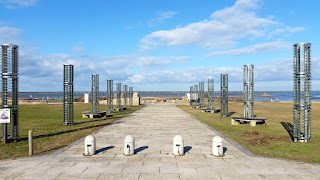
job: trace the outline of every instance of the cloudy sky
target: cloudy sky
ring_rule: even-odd
[[[213,78],[215,82],[215,91],[219,90],[221,73],[229,73],[229,90],[242,90],[242,69],[244,64],[255,64],[255,90],[292,90],[293,55],[292,44],[306,42],[312,43],[312,90],[320,90],[320,58],[319,13],[320,1],[316,0],[303,1],[299,0],[226,0],[221,1],[211,0],[192,1],[186,0],[163,0],[159,1],[141,0],[137,1],[129,0],[94,0],[90,1],[78,0],[0,0],[0,44],[7,43],[13,43],[20,46],[19,61],[19,91],[62,91],[62,77],[63,63],[75,64],[75,91],[89,91],[91,86],[91,74],[95,73],[100,75],[100,90],[106,90],[106,80],[109,79],[133,86],[135,90],[189,90],[190,86],[202,81],[207,82],[207,78]]]

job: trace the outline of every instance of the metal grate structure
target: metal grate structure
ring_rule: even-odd
[[[124,105],[126,108],[127,104],[128,92],[128,86],[127,85],[123,85],[123,93]]]
[[[2,44],[1,47],[2,74],[2,108],[12,109],[11,110],[11,116],[12,132],[11,137],[13,140],[17,140],[18,136],[18,52],[19,48],[18,45],[8,44]],[[7,124],[3,123],[2,126],[2,132],[1,134],[3,142],[6,143],[8,138],[8,129]]]
[[[200,109],[204,107],[204,82],[199,82],[199,107]]]
[[[254,89],[254,65],[244,65],[244,68],[243,73],[244,71],[243,80],[244,80],[243,87],[243,106],[244,118],[253,118],[254,116],[254,101],[253,97]]]
[[[108,79],[107,82],[107,113],[111,113],[113,110],[113,96],[114,98],[113,93],[113,80]]]
[[[194,98],[194,91],[193,93],[194,89],[193,91],[193,86],[190,86],[190,106],[194,105],[193,104]]]
[[[221,108],[220,113],[221,111],[221,116],[226,117],[228,113],[228,74],[221,74],[220,79],[221,86],[220,97],[221,102],[220,105],[221,103]]]
[[[99,75],[97,74],[92,74],[92,85],[91,92],[92,96],[91,107],[91,112],[94,112],[95,113],[99,111]]]
[[[116,83],[117,89],[117,108],[121,108],[121,83]]]
[[[129,88],[129,106],[132,107],[133,105],[133,88],[131,85]]]
[[[64,76],[63,81],[64,79],[63,87],[64,85],[63,94],[64,94],[63,99],[63,124],[66,125],[72,125],[73,123],[73,101],[74,79],[74,65],[68,64],[64,64]]]
[[[198,85],[194,85],[194,100],[195,104],[193,105],[198,105],[199,101],[198,87]]]
[[[311,57],[310,53],[311,43],[302,43],[293,45],[294,55],[293,59],[294,63],[293,65],[294,101],[294,113],[293,111],[294,119],[294,125],[293,134],[294,142],[305,142],[310,141],[311,137],[311,103],[310,99],[311,95]]]
[[[208,79],[208,108],[211,110],[215,109],[214,108],[214,80],[212,79]]]

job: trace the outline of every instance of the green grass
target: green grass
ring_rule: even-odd
[[[62,105],[44,104],[40,105],[19,105],[19,138],[17,142],[11,142],[7,144],[0,143],[0,159],[16,158],[17,157],[28,156],[28,142],[27,138],[29,129],[33,131],[34,154],[38,155],[51,153],[78,140],[127,115],[141,108],[142,106],[129,107],[126,111],[116,112],[112,113],[113,116],[100,118],[89,119],[82,119],[82,111],[87,111],[91,109],[91,104],[74,104],[74,125],[64,126],[62,118]],[[11,131],[10,128],[12,124],[8,124],[8,132],[10,135]],[[103,106],[99,109],[102,110]]]
[[[320,130],[319,132],[320,124],[320,110],[320,103],[312,103],[311,139],[311,141],[307,143],[296,143],[292,142],[290,135],[282,125],[281,122],[293,123],[293,103],[288,103],[260,102],[255,102],[254,115],[267,117],[266,121],[267,125],[259,125],[255,127],[251,127],[250,125],[231,126],[231,117],[221,117],[219,112],[215,114],[207,113],[203,113],[198,109],[192,109],[185,105],[179,107],[188,113],[217,130],[224,135],[249,150],[255,154],[265,156],[289,159],[307,162],[320,163]],[[229,112],[235,112],[235,115],[242,115],[243,111],[243,103],[229,103]],[[216,103],[215,107],[220,107],[220,105]]]

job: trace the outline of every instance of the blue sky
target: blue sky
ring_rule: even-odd
[[[244,64],[255,64],[255,90],[292,90],[292,61],[293,52],[292,47],[293,43],[307,42],[311,43],[312,57],[312,90],[320,90],[320,83],[319,24],[319,11],[320,1],[314,0],[305,1],[291,0],[232,0],[216,1],[210,0],[194,1],[170,0],[152,1],[142,0],[138,1],[122,0],[115,1],[103,0],[86,1],[82,0],[55,1],[35,0],[0,0],[0,43],[11,43],[20,45],[19,62],[19,91],[62,91],[62,68],[64,63],[75,64],[75,91],[89,91],[91,86],[91,74],[100,74],[100,90],[106,90],[106,80],[109,79],[133,86],[135,90],[189,90],[189,87],[201,81],[207,82],[207,78],[213,78],[215,82],[215,91],[219,90],[221,73],[229,73],[229,90],[242,90],[242,69]]]

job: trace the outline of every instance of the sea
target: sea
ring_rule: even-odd
[[[254,100],[257,101],[293,101],[293,92],[287,91],[257,91],[255,92],[254,93]],[[19,94],[19,98],[28,99],[62,99],[64,93],[60,92],[20,92]],[[161,91],[157,92],[153,91],[153,92],[140,91],[139,94],[140,97],[180,97],[184,96],[189,92],[183,91],[179,92],[175,91],[171,91],[165,92]],[[311,101],[320,101],[320,91],[312,91],[311,96]],[[243,96],[242,91],[230,91],[228,92],[229,96]],[[90,95],[90,92],[74,92],[74,98],[83,97],[85,93],[89,93]],[[108,93],[104,92],[100,92],[99,95],[101,97],[106,97]],[[220,92],[216,92],[215,91],[214,96],[220,96]],[[273,97],[261,97],[261,95],[270,95]]]

